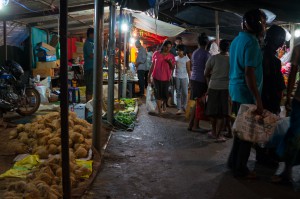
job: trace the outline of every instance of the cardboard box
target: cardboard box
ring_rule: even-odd
[[[33,75],[34,77],[38,75],[39,75],[43,78],[48,77],[48,76],[53,77],[54,75],[54,69],[52,68],[36,68],[38,69],[33,69]]]
[[[73,59],[77,59],[79,57],[82,61],[83,57],[83,53],[73,53],[72,57]]]
[[[37,69],[48,68],[57,68],[57,62],[53,61],[54,62],[38,62],[36,63],[36,67]]]
[[[47,52],[52,51],[56,51],[56,49],[48,44],[42,42],[38,44],[38,47],[41,49],[46,51]]]

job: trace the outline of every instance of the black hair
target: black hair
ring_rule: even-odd
[[[140,40],[136,40],[135,44],[138,45],[136,44],[141,44]]]
[[[172,45],[172,42],[168,40],[165,40],[162,45],[160,51],[162,52],[163,51],[163,47],[165,47],[169,45]]]
[[[87,37],[91,36],[90,35],[90,34],[94,34],[94,28],[88,28],[87,31]]]
[[[286,31],[281,27],[277,25],[272,25],[267,31],[265,39],[265,43],[267,46],[271,46],[277,49],[283,45],[285,41],[286,35]]]
[[[221,40],[220,43],[220,50],[223,52],[228,52],[229,51],[230,43],[228,40]]]
[[[182,37],[178,36],[178,38],[177,36],[175,40],[179,40],[182,41]]]
[[[183,45],[177,45],[176,48],[177,51],[185,51],[185,46]]]
[[[206,47],[208,45],[209,41],[208,36],[207,37],[206,33],[201,33],[201,34],[198,38],[198,43],[201,47],[202,46]]]
[[[263,25],[261,19],[262,18],[266,19],[267,18],[265,13],[259,9],[252,9],[244,14],[243,19],[243,29],[253,33],[257,35],[261,33],[263,30]],[[247,29],[247,25],[248,27],[252,30]]]

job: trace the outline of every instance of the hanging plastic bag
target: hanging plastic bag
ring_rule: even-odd
[[[146,108],[148,112],[155,112],[157,105],[156,100],[154,95],[154,91],[152,87],[150,86],[148,86],[147,89],[146,104]]]

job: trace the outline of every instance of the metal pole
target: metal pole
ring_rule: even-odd
[[[95,0],[95,12],[94,45],[94,69],[93,86],[94,84],[93,91],[93,128],[93,146],[101,153],[101,140],[102,118],[102,102],[103,80],[103,66],[102,68],[103,60],[103,41],[104,9],[104,0]]]
[[[127,77],[126,73],[127,65],[126,66],[127,60],[127,54],[126,56],[127,52],[127,30],[124,34],[124,64],[123,69],[124,67],[123,73],[124,77],[123,78],[122,93],[122,97],[125,98],[126,98],[126,94],[127,82]]]
[[[6,21],[3,21],[3,40],[4,54],[4,62],[6,62],[7,58],[7,30]]]
[[[122,7],[120,7],[119,22],[118,31],[119,37],[119,41],[118,45],[119,51],[118,58],[119,56],[118,71],[118,98],[120,101],[121,95],[121,87],[122,89],[121,80],[121,76],[122,74],[121,69],[122,71],[121,64],[121,56],[122,40],[122,32],[121,28],[122,22],[122,9],[123,11]]]
[[[219,18],[219,12],[217,11],[215,11],[215,17],[216,31],[216,41],[219,46],[220,38],[220,33]]]
[[[293,49],[295,44],[295,24],[290,24],[291,29],[291,33],[290,48],[291,53]]]
[[[107,110],[107,119],[110,124],[113,124],[114,112],[114,91],[115,71],[115,29],[116,15],[115,17],[116,6],[114,0],[111,0],[110,5],[110,18],[109,37],[109,54],[108,73],[108,100],[107,105],[108,103]]]
[[[33,75],[32,73],[32,69],[33,63],[32,65],[33,59],[33,53],[32,38],[32,27],[28,26],[29,30],[29,35],[30,33],[29,38],[30,36],[29,46],[29,50],[30,50],[29,54],[30,58],[29,56],[30,63],[29,64],[30,68],[29,73],[30,73],[30,77],[34,76]]]
[[[71,197],[70,175],[69,156],[69,128],[68,113],[69,109],[68,92],[68,66],[67,53],[68,49],[67,49],[68,17],[68,0],[63,0],[65,1],[60,1],[60,27],[59,25],[60,32],[61,56],[60,77],[61,89],[60,87],[61,97],[61,141],[62,153],[61,151],[62,167],[62,174],[63,196],[64,199],[70,199]]]

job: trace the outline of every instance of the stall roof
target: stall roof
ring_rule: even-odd
[[[134,21],[134,26],[139,29],[158,35],[163,36],[169,37],[173,37],[185,31],[185,29],[181,27],[164,22],[153,18],[143,13],[134,13],[131,15],[135,18]]]

